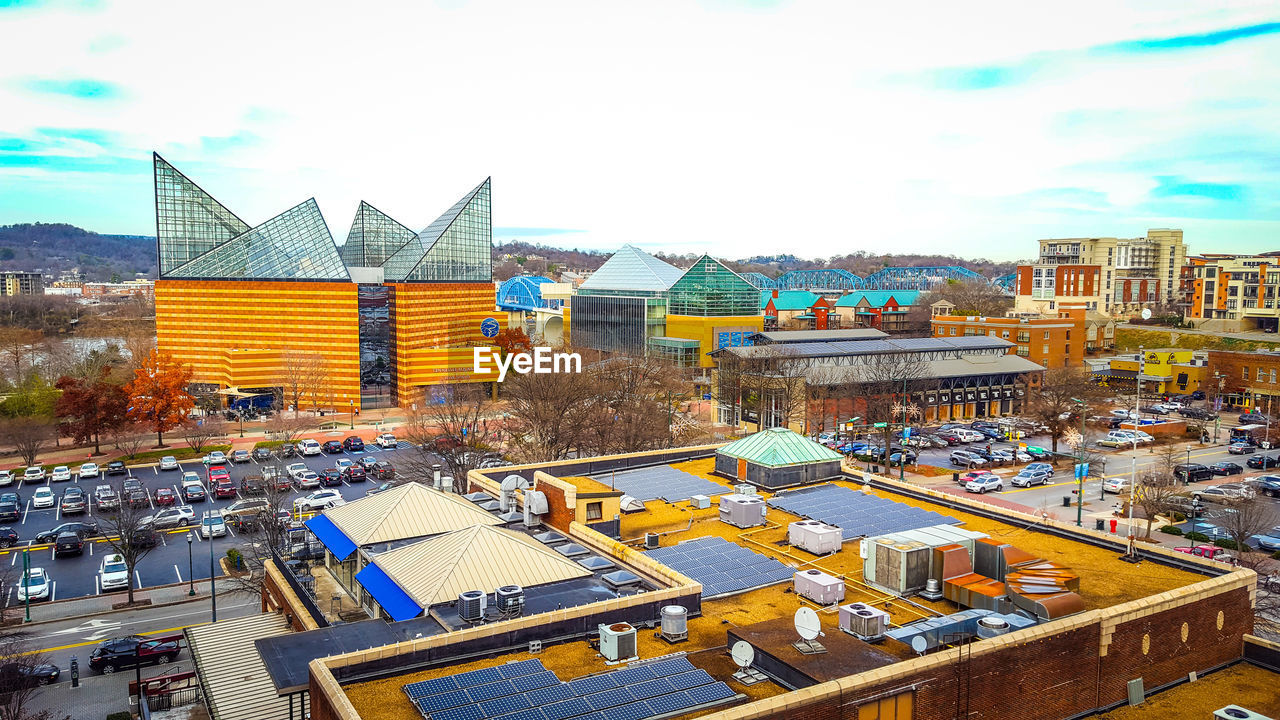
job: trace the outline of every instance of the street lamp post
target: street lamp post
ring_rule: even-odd
[[[349,415],[350,429],[354,430],[354,400],[349,398]]]
[[[30,608],[30,597],[29,574],[30,568],[29,551],[24,549],[23,554],[24,567],[23,576],[23,583],[25,606],[25,616],[24,623],[31,623]]]
[[[216,576],[214,560],[214,544],[212,535],[211,533],[209,538],[210,554],[210,584],[211,606],[211,622],[216,622],[217,618],[215,580]]]
[[[194,595],[193,560],[193,553],[192,546],[194,537],[192,532],[189,529],[185,536],[188,543],[189,557],[189,597]]]

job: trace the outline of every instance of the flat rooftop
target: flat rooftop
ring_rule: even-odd
[[[846,540],[839,552],[820,557],[787,543],[787,524],[805,518],[769,506],[766,526],[742,529],[720,521],[717,500],[703,510],[691,506],[688,500],[665,501],[659,498],[645,501],[645,510],[621,515],[621,541],[641,550],[645,533],[660,533],[662,549],[701,539],[719,538],[793,568],[817,569],[846,581],[845,603],[862,602],[887,611],[894,626],[966,609],[947,600],[931,601],[915,596],[906,601],[863,584],[863,564],[857,540]],[[1134,565],[1120,561],[1116,550],[1037,530],[1013,515],[998,520],[932,501],[884,490],[869,490],[869,494],[958,520],[956,527],[978,532],[1076,572],[1085,610],[1111,606],[1165,592],[1206,579],[1206,575],[1151,562]],[[688,620],[688,641],[671,644],[656,636],[656,630],[638,629],[638,654],[642,660],[683,652],[692,664],[746,697],[746,702],[789,692],[772,680],[744,686],[731,678],[736,668],[726,648],[727,630],[765,623],[764,628],[790,623],[798,607],[811,604],[795,595],[789,578],[766,586],[701,601],[701,615]],[[585,639],[546,646],[540,653],[509,652],[342,687],[362,719],[411,720],[423,717],[400,689],[406,684],[530,658],[538,659],[563,682],[613,669]],[[720,495],[734,492],[731,481],[713,474],[714,456],[659,467],[677,470],[720,487]],[[916,656],[911,648],[894,640],[873,645],[876,651],[903,661]],[[850,637],[839,631],[837,609],[833,606],[817,611],[826,636]],[[560,476],[585,491],[598,490],[601,482],[585,478]],[[860,482],[844,478],[830,484],[863,493]],[[774,638],[783,650],[790,642]],[[759,492],[764,499],[773,498],[773,493]],[[701,541],[717,548],[725,547],[716,542]]]
[[[1151,696],[1140,705],[1124,707],[1097,715],[1098,720],[1152,720],[1170,718],[1211,718],[1214,711],[1229,705],[1235,705],[1270,718],[1280,718],[1280,674],[1247,662],[1242,662],[1208,675],[1192,683],[1184,683]]]

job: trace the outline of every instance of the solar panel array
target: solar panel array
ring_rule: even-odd
[[[719,537],[704,537],[649,551],[645,554],[684,575],[702,584],[702,598],[708,598],[748,590],[792,579],[794,570],[773,558],[757,553]]]
[[[687,711],[700,706],[720,703],[736,696],[728,686],[715,680],[703,670],[696,669],[685,657],[632,666],[622,670],[562,682],[538,660],[526,660],[405,685],[403,691],[428,720],[637,720]]]
[[[613,473],[591,476],[597,481],[608,484],[643,502],[659,498],[667,502],[689,499],[695,495],[719,495],[731,492],[727,487],[666,465],[655,467],[641,468]]]
[[[806,488],[778,493],[768,501],[769,505],[803,517],[839,527],[845,540],[857,537],[869,537],[944,524],[960,524],[958,519],[935,512],[913,507],[896,501],[864,494],[838,485],[822,484]]]

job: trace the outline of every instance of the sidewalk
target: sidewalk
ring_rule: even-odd
[[[60,601],[32,603],[30,607],[31,623],[24,624],[28,627],[37,624],[117,612],[112,606],[127,602],[127,593],[123,592],[77,598]],[[209,580],[205,579],[194,581],[195,596],[190,596],[188,583],[153,587],[136,590],[134,594],[135,602],[150,600],[153,607],[192,601],[209,600]],[[219,599],[242,593],[233,592],[230,580],[218,585],[217,594]],[[26,606],[18,604],[12,607],[10,617],[22,621]],[[148,606],[136,606],[128,609],[142,609]]]

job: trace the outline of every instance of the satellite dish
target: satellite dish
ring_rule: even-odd
[[[797,632],[804,641],[811,641],[822,635],[820,619],[813,609],[806,607],[801,607],[795,612],[794,625]]]
[[[751,666],[754,661],[755,653],[754,648],[746,641],[739,640],[732,645],[731,653],[731,657],[738,667],[744,670]]]
[[[927,650],[928,642],[923,636],[917,635],[911,639],[911,646],[913,650],[922,655]]]
[[[1152,311],[1148,308],[1143,308],[1141,312],[1141,316],[1143,320],[1149,320],[1152,316]]]

